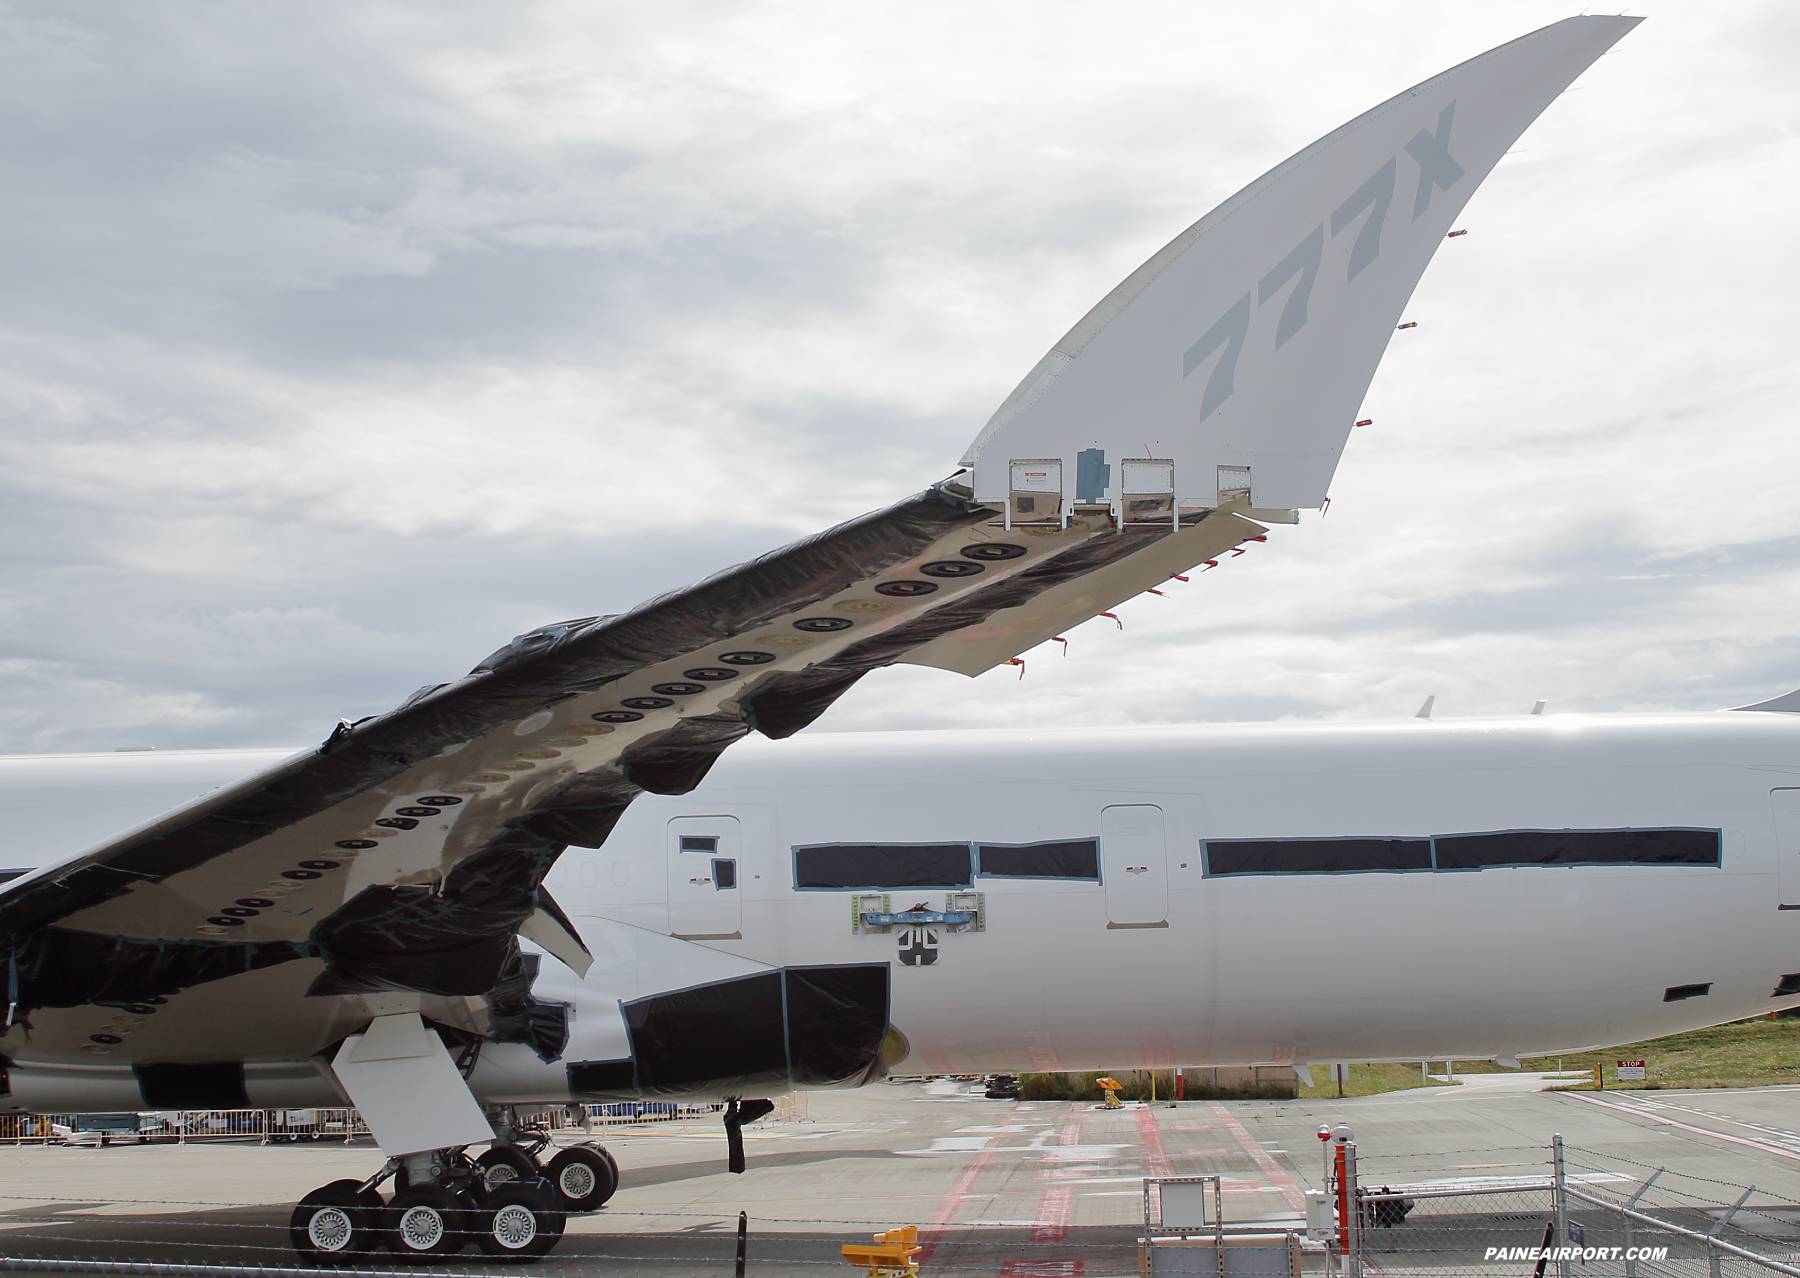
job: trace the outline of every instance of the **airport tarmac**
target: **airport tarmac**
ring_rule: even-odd
[[[1564,1135],[1572,1173],[1621,1183],[1663,1165],[1691,1176],[1758,1186],[1757,1201],[1800,1203],[1800,1086],[1728,1091],[1582,1094],[1538,1092],[1544,1082],[1521,1075],[1487,1075],[1479,1083],[1336,1101],[1195,1102],[1108,1112],[1086,1104],[990,1101],[956,1084],[886,1084],[810,1097],[810,1121],[748,1129],[749,1173],[727,1175],[722,1127],[702,1120],[597,1130],[623,1166],[623,1187],[604,1211],[570,1220],[568,1234],[539,1272],[685,1277],[730,1273],[738,1211],[749,1213],[749,1273],[850,1273],[837,1248],[879,1229],[914,1223],[931,1245],[925,1275],[1135,1275],[1143,1176],[1217,1174],[1224,1177],[1228,1220],[1299,1223],[1303,1190],[1322,1181],[1321,1123],[1353,1126],[1367,1184],[1547,1173],[1552,1132]],[[0,1147],[0,1256],[292,1266],[285,1226],[293,1201],[315,1185],[372,1172],[380,1158],[369,1145],[190,1144],[108,1148]],[[478,1272],[494,1266],[472,1249],[447,1268]]]

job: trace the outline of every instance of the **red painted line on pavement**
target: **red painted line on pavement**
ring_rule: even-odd
[[[1072,1206],[1073,1187],[1052,1185],[1045,1188],[1040,1194],[1035,1214],[1038,1224],[1034,1227],[1030,1239],[1032,1243],[1063,1243],[1067,1241],[1069,1212]]]
[[[1170,1164],[1164,1149],[1154,1111],[1148,1108],[1142,1108],[1136,1111],[1141,1145],[1144,1149],[1147,1174],[1152,1177],[1165,1177],[1170,1175]]]
[[[1071,1186],[1051,1184],[1045,1187],[1040,1193],[1034,1216],[1039,1223],[1033,1230],[1031,1238],[1032,1243],[1064,1243],[1067,1239],[1069,1216],[1072,1208],[1073,1190]],[[1078,1119],[1061,1125],[1059,1132],[1059,1145],[1064,1147],[1080,1145],[1081,1125]]]
[[[1304,1211],[1304,1196],[1298,1185],[1269,1152],[1261,1146],[1226,1107],[1213,1103],[1210,1107],[1223,1125],[1257,1166],[1269,1183],[1277,1188],[1291,1210]]]
[[[1000,1148],[1004,1139],[1016,1130],[1015,1119],[1022,1107],[1017,1107],[982,1149],[976,1151],[954,1184],[940,1200],[928,1221],[920,1230],[921,1251],[916,1258],[919,1262],[927,1261],[973,1187],[976,1180],[985,1169],[993,1152]]]
[[[1688,1132],[1756,1149],[1800,1162],[1800,1153],[1755,1140],[1737,1137],[1653,1115],[1639,1108],[1621,1105],[1578,1093],[1564,1093],[1578,1100],[1648,1119],[1658,1124],[1672,1127]]]

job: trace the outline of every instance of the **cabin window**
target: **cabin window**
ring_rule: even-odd
[[[793,847],[796,888],[809,889],[965,888],[972,883],[972,853],[970,843],[917,844],[835,844]]]
[[[979,873],[985,877],[1000,877],[1100,881],[1098,839],[1077,840],[1051,841],[1017,845],[983,843],[978,845]]]
[[[1717,867],[1721,865],[1721,833],[1717,830],[1691,829],[1629,829],[1592,831],[1566,830],[1527,830],[1492,833],[1438,836],[1435,841],[1437,869],[1479,869],[1485,867],[1540,865],[1691,865]]]
[[[1246,874],[1319,873],[1426,870],[1432,869],[1431,840],[1420,838],[1354,838],[1346,839],[1318,839],[1205,841],[1205,873],[1210,876]]]

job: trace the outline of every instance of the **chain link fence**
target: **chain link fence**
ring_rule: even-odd
[[[1744,1185],[1693,1176],[1597,1151],[1564,1146],[1559,1136],[1550,1148],[1512,1152],[1490,1163],[1489,1175],[1421,1177],[1416,1159],[1364,1159],[1358,1164],[1354,1145],[1348,1146],[1348,1195],[1334,1174],[1330,1199],[1309,1223],[1309,1234],[1326,1241],[1326,1270],[1343,1278],[1452,1278],[1509,1275],[1534,1278],[1766,1278],[1772,1272],[1800,1278],[1800,1206]],[[1357,1205],[1348,1223],[1342,1209],[1352,1198]]]

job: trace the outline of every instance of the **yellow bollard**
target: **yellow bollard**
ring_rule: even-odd
[[[912,1257],[923,1248],[917,1242],[917,1226],[906,1226],[873,1235],[874,1245],[860,1244],[845,1244],[840,1249],[846,1262],[868,1270],[872,1278],[912,1278],[920,1272]]]

